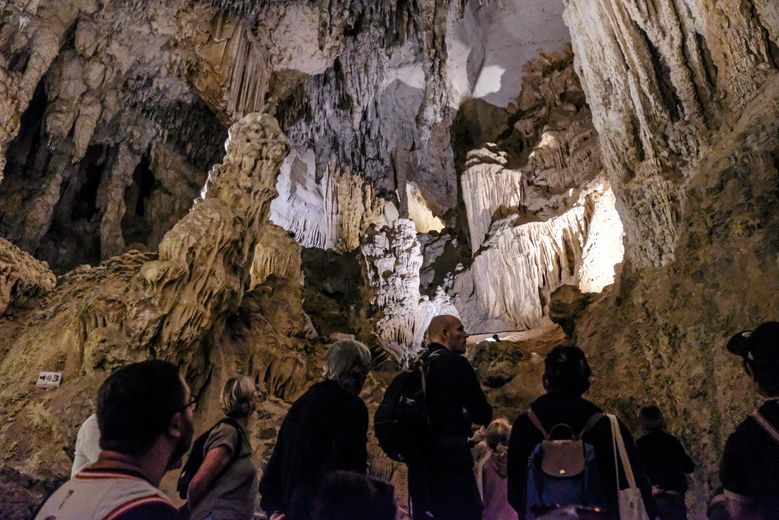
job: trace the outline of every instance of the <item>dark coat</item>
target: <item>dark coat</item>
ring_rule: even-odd
[[[286,513],[288,520],[300,520],[309,518],[311,502],[317,485],[329,471],[343,470],[365,473],[367,466],[367,441],[368,413],[364,402],[358,397],[346,391],[335,381],[325,381],[314,384],[293,404],[281,426],[273,453],[266,467],[259,485],[262,507],[269,515],[276,510]]]
[[[530,421],[525,411],[516,420],[512,428],[508,452],[508,500],[520,515],[526,514],[528,459],[537,444],[543,440],[542,434]],[[581,432],[588,420],[596,413],[603,412],[597,406],[581,397],[565,396],[554,393],[546,393],[532,403],[531,407],[547,431],[556,424],[563,423],[569,425],[574,432]],[[583,440],[594,448],[602,488],[612,518],[619,518],[612,513],[618,510],[617,501],[616,472],[610,421],[604,417],[599,421],[584,435]],[[651,492],[651,487],[641,464],[632,435],[625,425],[620,421],[620,429],[636,480],[641,490],[650,518],[655,518],[655,505]],[[623,472],[620,466],[620,489],[627,487]]]
[[[438,353],[430,363],[427,374],[427,390],[426,399],[436,448],[423,460],[409,465],[409,488],[414,510],[414,518],[425,518],[425,511],[430,511],[439,520],[460,520],[481,519],[481,503],[473,472],[473,462],[467,441],[471,434],[471,423],[487,425],[492,419],[492,408],[487,401],[471,365],[464,356],[451,352],[441,345],[433,343],[427,348]]]
[[[636,442],[638,450],[652,485],[667,491],[675,491],[683,494],[687,491],[688,485],[685,473],[690,473],[695,469],[695,465],[678,439],[665,431],[655,431],[647,434]]]

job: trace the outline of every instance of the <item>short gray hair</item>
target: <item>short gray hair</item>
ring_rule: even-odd
[[[367,346],[358,341],[349,339],[337,341],[330,346],[325,358],[325,362],[324,375],[325,379],[341,382],[342,378],[356,367],[367,369],[371,361],[371,353]]]
[[[253,380],[247,376],[241,375],[229,378],[222,391],[220,401],[222,410],[227,417],[242,417],[247,415],[251,410],[251,402],[252,398],[256,393],[256,388]]]

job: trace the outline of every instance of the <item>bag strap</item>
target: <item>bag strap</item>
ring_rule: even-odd
[[[759,413],[759,410],[755,410],[751,415],[752,417],[765,431],[775,442],[779,443],[779,432],[763,415]]]
[[[533,410],[530,407],[527,412],[527,416],[530,421],[543,435],[544,439],[548,439],[549,435],[542,425],[539,419]]]
[[[596,412],[598,413],[593,414],[587,422],[584,427],[578,435],[578,439],[582,439],[584,435],[596,425],[604,416],[604,414],[600,412]]]
[[[574,436],[573,440],[581,440],[584,434],[597,424],[604,415],[599,412],[592,415],[588,420],[578,436]],[[528,418],[535,427],[543,434],[544,438],[548,440],[550,435],[544,428],[540,421],[540,420],[531,407],[528,409],[527,414]]]
[[[424,400],[424,413],[428,429],[431,433],[433,431],[427,404],[427,383],[426,381],[430,366],[442,354],[439,350],[431,351],[428,350],[420,356],[418,364],[417,363],[421,381],[421,388]]]
[[[627,454],[617,417],[611,414],[606,414],[611,423],[612,437],[614,450],[616,479],[617,491],[619,491],[619,467],[621,458],[623,470],[627,481],[628,488],[636,488],[636,483],[631,464]]]

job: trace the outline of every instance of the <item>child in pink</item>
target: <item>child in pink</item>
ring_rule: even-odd
[[[507,497],[507,447],[510,435],[511,427],[506,418],[499,418],[492,421],[487,428],[485,440],[480,443],[479,455],[475,465],[477,485],[481,494],[484,507],[482,516],[482,520],[518,520],[518,515],[508,502]]]

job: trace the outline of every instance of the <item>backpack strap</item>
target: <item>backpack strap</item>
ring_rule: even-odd
[[[530,421],[542,434],[545,439],[549,439],[549,435],[544,428],[539,419],[533,410],[530,407],[527,412],[527,416]]]
[[[593,414],[587,422],[584,427],[578,435],[577,439],[582,439],[584,435],[598,423],[604,416],[604,414],[600,412],[596,412],[598,413]]]
[[[756,409],[751,415],[751,416],[765,431],[775,442],[779,443],[779,431]]]
[[[422,393],[424,400],[424,413],[427,426],[429,431],[432,432],[432,424],[429,413],[427,403],[427,377],[431,364],[443,353],[438,350],[432,351],[428,350],[419,357],[416,363],[417,369],[420,375]]]

